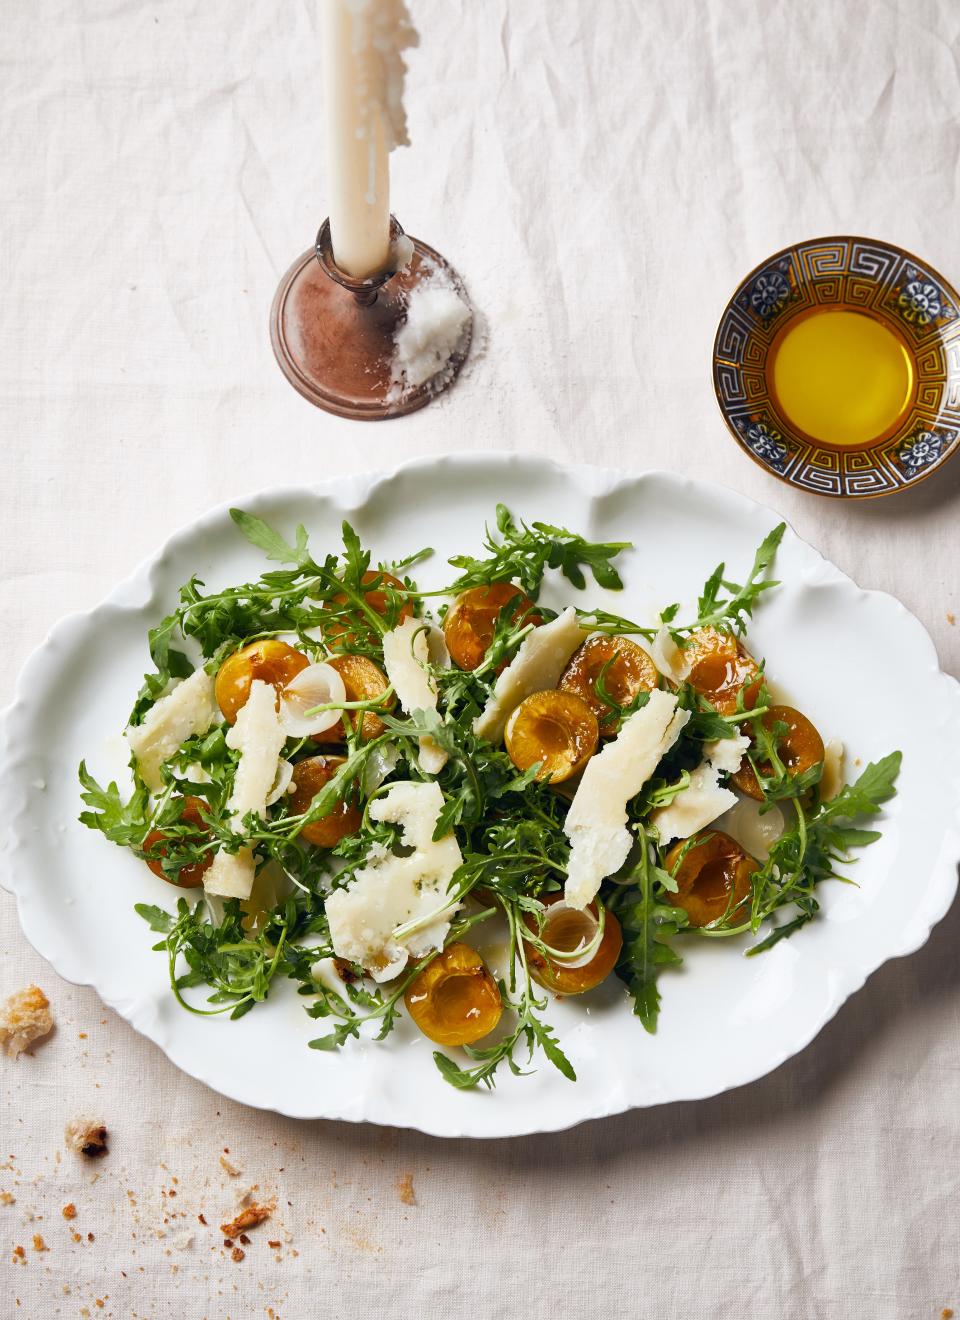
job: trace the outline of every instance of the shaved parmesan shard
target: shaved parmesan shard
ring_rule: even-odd
[[[555,688],[570,657],[587,635],[587,630],[580,625],[573,607],[568,607],[555,619],[536,628],[524,638],[514,658],[498,677],[492,693],[479,717],[474,722],[474,732],[492,742],[501,742],[509,715],[526,697],[536,692]]]
[[[732,738],[720,739],[704,744],[704,758],[716,771],[732,774],[739,770],[743,760],[751,744],[749,736],[738,734]]]
[[[253,680],[246,703],[239,710],[236,721],[226,736],[227,746],[240,752],[231,794],[227,803],[231,829],[241,834],[243,818],[250,812],[265,818],[268,802],[278,778],[280,754],[288,736],[278,717],[275,687],[260,680]],[[254,882],[256,866],[252,848],[243,848],[236,855],[219,851],[202,878],[206,892],[227,897],[248,898]]]
[[[660,673],[678,685],[686,679],[690,669],[690,663],[674,640],[668,627],[664,625],[657,634],[651,646],[651,656],[656,667]]]
[[[263,818],[266,814],[267,801],[277,777],[280,754],[286,741],[287,734],[279,719],[276,707],[276,693],[273,686],[260,680],[253,680],[247,702],[239,710],[235,723],[226,735],[227,747],[240,752],[240,759],[236,769],[233,787],[227,806],[233,817],[232,828],[239,833],[243,817],[250,811]]]
[[[426,667],[430,660],[430,643],[427,626],[418,620],[409,617],[383,636],[384,667],[402,708],[409,716],[416,711],[437,711],[437,690],[436,683]],[[419,758],[420,768],[427,774],[438,774],[449,758],[430,736],[424,736],[419,739],[420,753]]]
[[[563,826],[572,844],[564,896],[568,905],[582,910],[592,901],[605,877],[616,871],[626,860],[634,840],[627,827],[626,804],[640,791],[690,719],[690,711],[678,711],[676,695],[658,690],[651,692],[648,703],[626,720],[618,736],[587,764]]]
[[[452,833],[435,842],[432,836],[445,799],[437,783],[402,781],[391,786],[383,797],[374,800],[368,810],[373,819],[400,825],[402,846],[413,851],[401,857],[383,848],[375,848],[348,888],[333,891],[326,898],[326,912],[335,955],[362,966],[379,982],[396,977],[405,967],[409,956],[416,958],[442,948],[453,914],[461,904],[447,899],[448,886],[463,857]]]
[[[188,738],[205,732],[221,718],[214,696],[214,680],[202,667],[178,684],[149,710],[142,724],[128,727],[126,731],[127,742],[136,760],[141,779],[153,793],[163,789],[160,767],[176,753]]]
[[[206,893],[223,897],[249,898],[254,883],[256,866],[252,848],[242,848],[235,854],[219,851],[203,875],[203,885]]]
[[[704,760],[691,774],[688,786],[669,803],[652,814],[651,821],[658,830],[661,843],[665,845],[675,839],[689,837],[714,822],[719,816],[733,807],[738,799],[730,789],[720,786],[719,779],[721,773],[732,774],[738,770],[750,745],[750,737],[739,734],[732,738],[715,740],[704,744]]]
[[[691,774],[688,786],[668,804],[653,812],[651,821],[658,831],[661,844],[665,845],[675,839],[687,838],[709,825],[719,816],[736,804],[737,796],[730,789],[719,786],[719,770],[708,761],[703,761]]]

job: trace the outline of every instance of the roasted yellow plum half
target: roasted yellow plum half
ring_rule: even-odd
[[[505,731],[505,743],[508,754],[519,770],[526,770],[540,761],[535,778],[558,783],[569,779],[580,772],[597,749],[599,734],[598,721],[590,706],[580,697],[570,692],[549,690],[530,695],[517,706],[508,719]]]
[[[597,718],[602,736],[614,736],[617,725],[617,713],[600,697],[597,685],[602,675],[602,686],[619,708],[629,706],[641,692],[652,690],[658,686],[659,675],[650,657],[642,647],[626,637],[597,635],[586,640],[573,655],[560,679],[559,687],[582,698]]]
[[[751,709],[756,703],[760,686],[759,667],[737,638],[730,634],[712,627],[694,629],[684,648],[684,656],[690,664],[688,680],[693,688],[716,708],[721,714],[728,715],[737,712],[739,694],[743,692],[744,708]]]
[[[161,859],[166,853],[166,848],[162,846],[172,837],[161,830],[154,830],[147,834],[142,845],[144,851],[156,849],[159,856],[146,859],[149,869],[160,878],[183,888],[195,888],[203,885],[202,877],[213,861],[212,851],[201,861],[184,865],[175,879],[164,872]],[[203,842],[208,836],[201,810],[207,805],[198,797],[188,796],[183,799],[183,806],[178,824],[196,826],[197,831],[175,837],[193,842]]]
[[[406,989],[404,999],[408,1012],[422,1033],[437,1044],[452,1046],[472,1044],[492,1032],[498,1024],[502,1013],[501,995],[496,982],[480,955],[471,946],[458,942],[447,947],[418,974]]]
[[[667,854],[665,860],[667,870],[673,874],[678,886],[676,893],[667,892],[665,896],[670,905],[685,909],[691,926],[704,927],[723,918],[735,924],[746,920],[749,914],[750,877],[758,868],[757,862],[746,854],[735,840],[721,831],[705,831],[691,840],[678,842]]]
[[[473,671],[479,667],[493,639],[497,620],[504,607],[514,604],[510,617],[512,622],[540,624],[543,620],[535,611],[534,603],[519,587],[509,581],[471,588],[457,597],[445,616],[443,630],[448,652],[454,664],[462,670]]]
[[[273,685],[278,692],[310,663],[307,656],[286,643],[276,639],[265,639],[250,644],[228,657],[221,666],[215,679],[215,698],[224,718],[232,724],[247,701],[252,683],[255,679]]]
[[[596,948],[583,958],[555,959],[525,940],[527,963],[532,977],[537,983],[559,995],[577,995],[592,989],[603,981],[614,969],[622,948],[622,933],[617,917],[605,910],[603,933]],[[596,901],[583,911],[568,906],[560,894],[543,898],[546,909],[543,927],[538,933],[536,918],[532,913],[524,913],[524,924],[546,945],[559,952],[574,955],[578,949],[588,949],[596,937],[599,927],[599,910]]]
[[[287,802],[290,813],[298,816],[308,811],[315,797],[334,775],[345,758],[339,757],[313,756],[300,761],[293,767],[292,790]],[[300,833],[301,838],[318,847],[332,848],[343,838],[356,832],[360,827],[362,816],[358,806],[341,800],[329,814],[304,826]]]
[[[365,589],[363,593],[365,605],[377,615],[384,616],[388,614],[390,603],[386,588],[402,592],[407,590],[402,581],[388,572],[369,570],[362,575],[362,584]],[[355,635],[346,620],[332,619],[325,629],[327,635],[348,643]],[[361,607],[345,593],[338,593],[331,600],[331,607],[355,612]],[[413,614],[413,605],[409,599],[404,599],[399,609],[394,626]]]
[[[384,693],[389,685],[386,675],[378,665],[367,657],[353,654],[340,654],[327,657],[324,662],[338,672],[343,680],[347,702],[376,700]],[[371,711],[363,712],[361,731],[361,741],[369,741],[385,732],[386,727],[381,719]],[[332,742],[342,743],[345,739],[344,723],[340,719],[335,725],[321,733],[314,735],[314,741],[325,743]],[[348,718],[354,721],[360,712],[350,712]],[[396,702],[392,697],[385,708],[390,710]]]
[[[762,717],[765,728],[772,732],[776,725],[786,725],[786,731],[778,738],[777,753],[790,777],[800,775],[824,760],[825,752],[823,740],[814,725],[799,711],[789,706],[775,705]],[[757,800],[763,800],[763,792],[754,771],[748,760],[744,760],[740,768],[732,777],[734,784],[744,793]],[[766,777],[772,774],[772,765],[762,762],[759,766],[760,774]]]

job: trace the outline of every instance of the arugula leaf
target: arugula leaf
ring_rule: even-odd
[[[174,918],[167,912],[156,906],[143,903],[136,903],[133,908],[148,924],[151,930],[159,933],[168,934],[174,926]]]
[[[624,585],[611,560],[622,551],[632,547],[630,542],[592,543],[566,529],[539,521],[529,524],[516,522],[504,504],[498,504],[496,510],[496,526],[500,541],[486,528],[484,543],[490,554],[485,558],[462,555],[452,557],[448,562],[463,571],[443,594],[456,594],[471,587],[509,580],[517,582],[532,599],[537,599],[546,569],[559,570],[575,587],[583,589],[586,584],[583,568],[588,567],[598,585],[615,591]]]
[[[762,576],[772,564],[787,526],[782,522],[768,534],[758,548],[747,581],[742,585],[724,579],[725,564],[720,563],[705,583],[698,601],[698,616],[695,624],[680,629],[674,628],[674,632],[688,631],[696,627],[724,625],[742,635],[760,597],[780,583]],[[727,597],[722,596],[724,591],[731,594]],[[671,621],[676,612],[674,608]]]
[[[868,845],[881,836],[875,831],[858,829],[840,822],[873,815],[893,796],[902,758],[901,753],[897,751],[866,767],[857,780],[832,799],[817,806],[809,816],[800,800],[794,800],[797,823],[774,844],[765,863],[752,877],[751,928],[755,931],[779,908],[794,906],[796,914],[784,924],[778,926],[760,943],[745,952],[747,956],[753,956],[770,948],[813,918],[819,910],[814,888],[824,879],[845,879],[835,866],[850,862],[849,849]]]
[[[268,559],[280,563],[290,563],[303,567],[311,562],[307,547],[308,537],[303,524],[297,526],[295,534],[295,546],[289,545],[282,536],[260,518],[237,508],[231,508],[229,512],[232,519],[247,539],[255,546],[263,551]]]
[[[149,828],[149,794],[141,783],[125,803],[115,781],[103,788],[88,771],[85,762],[80,762],[79,777],[82,788],[81,799],[94,810],[81,812],[79,821],[90,828],[100,830],[112,843],[131,848],[139,848]]]
[[[897,779],[902,763],[902,752],[895,751],[875,763],[868,764],[854,783],[847,786],[832,799],[822,804],[814,818],[814,823],[843,817],[847,818],[878,813],[881,805],[895,796]]]
[[[632,873],[634,885],[620,892],[616,910],[624,935],[623,948],[616,969],[618,976],[624,981],[633,1000],[635,1013],[648,1033],[655,1034],[661,999],[658,983],[659,973],[664,967],[681,965],[682,959],[668,941],[683,927],[685,917],[681,910],[657,901],[654,888],[656,880],[675,891],[676,884],[671,877],[651,863],[649,839],[643,825],[636,825],[640,846],[639,857]]]

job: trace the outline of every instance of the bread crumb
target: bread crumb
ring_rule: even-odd
[[[946,1307],[941,1312],[941,1320],[953,1320],[954,1312],[952,1308]],[[948,620],[952,623],[954,622],[953,617],[948,615]]]
[[[37,1041],[49,1035],[54,1025],[47,997],[35,984],[11,995],[0,1009],[0,1047],[5,1046],[8,1055],[15,1058],[32,1046]]]
[[[222,1153],[219,1158],[220,1166],[232,1177],[239,1177],[243,1171],[241,1167],[226,1159]]]
[[[63,1206],[61,1213],[63,1218],[67,1220],[71,1220],[75,1219],[77,1213],[75,1204],[71,1202]]]
[[[221,1232],[228,1238],[236,1238],[245,1230],[255,1226],[269,1218],[275,1208],[275,1202],[248,1205],[231,1221],[220,1225]]]
[[[194,1236],[192,1232],[188,1230],[184,1230],[174,1236],[171,1240],[174,1247],[179,1250],[185,1250],[191,1247],[194,1241]]]
[[[417,1205],[413,1181],[413,1176],[411,1172],[407,1172],[398,1180],[396,1185],[399,1198],[402,1203],[409,1206]]]
[[[75,1153],[93,1158],[107,1153],[107,1128],[98,1120],[94,1120],[84,1117],[79,1117],[68,1121],[65,1130],[65,1140],[68,1147]]]
[[[49,1250],[41,1234],[34,1234],[32,1240],[33,1250],[39,1252],[44,1252]]]
[[[234,1247],[231,1253],[231,1257],[234,1262],[241,1262],[245,1257],[245,1252],[239,1247]]]
[[[26,1255],[25,1250],[22,1245],[16,1245],[13,1249],[13,1255],[19,1259],[24,1260]]]
[[[280,1249],[282,1244],[279,1240],[268,1240],[267,1244],[270,1249],[276,1250]]]
[[[6,1191],[0,1191],[0,1205],[14,1205],[16,1199],[12,1194]]]
[[[956,623],[956,616],[951,612],[947,612],[946,616],[946,620],[949,625],[954,626]],[[952,1317],[953,1313],[951,1310],[948,1314]],[[946,1316],[946,1311],[942,1314]]]

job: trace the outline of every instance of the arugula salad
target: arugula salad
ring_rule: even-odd
[[[148,634],[152,661],[125,729],[134,786],[129,795],[80,766],[83,823],[125,848],[181,894],[173,904],[135,904],[168,960],[171,991],[189,1012],[239,1017],[267,998],[278,978],[296,981],[308,1015],[322,1024],[310,1047],[334,1051],[358,1036],[384,1038],[404,1014],[439,1048],[432,1055],[444,1079],[458,1088],[493,1086],[501,1063],[521,1074],[541,1055],[573,1082],[575,1074],[548,1019],[551,1000],[619,986],[647,1032],[656,1030],[664,973],[678,967],[692,939],[735,939],[729,952],[757,956],[817,917],[818,886],[879,835],[864,825],[894,793],[901,755],[894,751],[844,786],[841,749],[783,699],[744,636],[753,610],[777,584],[769,575],[785,525],[768,534],[741,584],[721,564],[708,578],[690,619],[671,603],[649,627],[589,605],[588,576],[609,591],[623,587],[615,562],[628,543],[593,543],[558,526],[517,520],[500,504],[480,557],[456,555],[444,590],[420,591],[415,570],[431,551],[380,564],[345,522],[341,549],[316,552],[301,525],[292,542],[249,512],[231,510],[236,527],[274,564],[256,580],[208,594],[195,576],[180,589],[178,606]],[[539,599],[546,578],[569,588],[573,603],[554,611]]]

